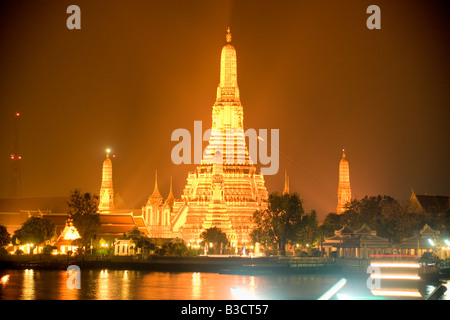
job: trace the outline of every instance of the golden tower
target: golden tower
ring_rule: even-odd
[[[287,173],[287,170],[285,170],[285,183],[284,188],[282,193],[283,195],[288,194],[290,193],[289,188],[289,177]]]
[[[339,169],[339,173],[338,196],[338,203],[336,211],[337,214],[342,214],[345,210],[346,205],[351,202],[351,190],[350,183],[349,164],[346,159],[345,150],[343,149],[342,159],[340,160]]]
[[[98,210],[101,212],[109,212],[114,210],[114,192],[112,174],[112,162],[110,158],[110,149],[106,149],[106,158],[103,162],[102,177],[101,189],[100,190],[99,206]]]
[[[212,122],[209,143],[202,157],[201,165],[197,166],[196,171],[188,173],[187,182],[180,200],[173,202],[173,210],[171,210],[171,224],[173,235],[179,234],[187,242],[198,241],[201,232],[212,227],[220,228],[234,245],[244,245],[250,242],[250,233],[254,227],[252,220],[254,211],[266,208],[268,196],[263,175],[256,172],[256,168],[250,159],[245,141],[243,121],[243,107],[240,101],[239,88],[237,82],[237,66],[236,49],[231,43],[231,33],[228,27],[226,37],[226,43],[222,49],[220,63],[220,79],[217,89],[216,100],[212,108]]]

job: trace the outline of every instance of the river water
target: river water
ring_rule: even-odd
[[[0,300],[237,300],[250,300],[254,299],[269,300],[316,299],[338,282],[342,277],[335,275],[305,275],[301,274],[245,275],[187,272],[160,272],[136,270],[81,270],[79,280],[80,288],[71,288],[67,281],[70,276],[65,270],[0,270],[0,276],[4,276],[0,296]],[[345,296],[354,295],[362,297],[371,295],[366,283],[367,276],[360,275],[348,277],[346,285],[341,289]],[[423,284],[420,289],[422,296],[426,296],[436,288],[436,284]],[[450,296],[448,292],[440,299],[449,300]],[[450,285],[450,281],[444,281],[444,285]]]

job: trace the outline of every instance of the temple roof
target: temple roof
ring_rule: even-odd
[[[417,235],[404,239],[403,239],[399,245],[400,248],[411,248],[418,249],[416,248],[425,249],[434,249],[437,247],[430,242],[430,238],[434,242],[441,246],[442,239],[439,231],[434,230],[426,223]]]
[[[0,199],[0,212],[9,212],[32,211],[39,211],[43,212],[45,211],[57,213],[61,213],[68,212],[68,206],[67,201],[70,199],[67,197],[38,197],[34,198],[18,198]]]
[[[125,233],[130,231],[134,226],[135,225],[102,225],[99,229],[98,236],[109,236],[107,235],[114,236],[121,236]]]
[[[134,218],[135,224],[136,226],[141,227],[145,227],[146,225],[144,220],[142,216],[135,216]]]
[[[360,228],[356,231],[354,231],[347,226],[345,226],[341,229],[335,231],[335,236],[330,237],[325,239],[323,245],[325,246],[329,246],[347,248],[361,248],[365,247],[378,248],[387,248],[392,245],[388,239],[376,236],[376,232],[372,230],[365,224]]]
[[[122,214],[106,213],[104,214],[100,213],[100,222],[103,224],[134,224],[133,216],[130,214]]]
[[[376,235],[376,231],[375,231],[371,229],[365,224],[363,224],[363,226],[358,230],[353,233],[357,234],[374,235]]]
[[[119,193],[116,193],[114,197],[114,204],[115,210],[123,210],[131,208],[125,203],[123,199]]]
[[[340,230],[336,230],[335,233],[337,235],[350,235],[354,233],[354,231],[346,225],[344,225]]]
[[[7,231],[11,236],[17,229],[21,228],[22,224],[28,219],[28,213],[24,212],[0,212],[0,225],[2,225],[6,226],[7,230]]]
[[[323,243],[324,246],[340,247],[345,248],[359,248],[363,247],[382,248],[387,248],[391,247],[391,243],[388,239],[376,236],[370,235],[355,235],[350,237],[342,237],[336,236],[325,239]]]
[[[31,216],[46,218],[56,225],[56,232],[58,233],[62,231],[65,225],[65,221],[68,216],[68,210],[67,197],[44,197],[40,198],[22,198],[0,199],[0,225],[6,226],[8,233],[12,234],[23,225],[24,222]]]
[[[50,221],[55,225],[56,229],[56,233],[57,235],[61,233],[64,229],[66,225],[67,220],[70,216],[66,213],[45,213],[41,214],[41,217]]]
[[[344,239],[343,240],[342,247],[374,247],[378,248],[382,247],[387,248],[391,247],[391,243],[388,239],[377,236],[370,234],[355,234],[354,236]]]
[[[412,195],[410,199],[410,203],[415,202],[419,206],[421,210],[431,213],[442,213],[446,212],[450,210],[450,196],[445,196],[429,195],[425,194],[421,195],[413,193],[412,191]]]

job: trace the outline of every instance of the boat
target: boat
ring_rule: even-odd
[[[438,278],[440,274],[441,270],[441,259],[433,253],[431,252],[425,252],[421,257],[417,259],[417,261],[420,267],[418,272],[419,276],[423,279],[429,279]]]

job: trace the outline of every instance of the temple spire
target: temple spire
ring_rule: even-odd
[[[102,182],[100,191],[99,206],[98,211],[114,211],[114,192],[112,176],[112,163],[110,158],[110,154],[111,150],[106,148],[106,158],[103,162],[102,177]]]
[[[153,198],[162,198],[162,197],[159,191],[157,179],[157,170],[155,170],[155,185],[154,190],[151,196]]]
[[[289,176],[287,174],[287,170],[285,170],[285,183],[283,191],[283,195],[285,194],[289,194]]]
[[[167,198],[167,200],[171,200],[175,198],[173,193],[172,184],[172,175],[170,178],[170,185],[169,194]]]
[[[175,201],[175,199],[172,188],[172,175],[170,178],[170,187],[169,194],[166,200],[166,203],[172,208]]]
[[[214,165],[217,151],[221,152],[223,164],[230,164],[245,163],[249,162],[249,156],[245,144],[244,123],[244,116],[243,107],[240,101],[239,89],[237,81],[237,60],[236,49],[231,43],[231,34],[229,26],[226,35],[227,42],[223,47],[221,52],[220,67],[220,80],[217,89],[216,103],[213,105],[212,118],[211,134],[207,148],[204,153],[206,156],[201,159],[206,163]],[[222,170],[217,164],[214,169]]]
[[[217,100],[224,101],[238,101],[239,99],[237,80],[237,66],[236,51],[234,47],[231,43],[231,34],[230,29],[228,26],[226,37],[226,43],[222,49],[221,56],[220,76],[219,91],[217,96]]]
[[[338,196],[338,203],[336,213],[339,214],[343,213],[347,204],[351,202],[351,192],[350,181],[349,168],[349,164],[346,158],[345,150],[342,148],[342,157],[339,164],[339,173]]]
[[[226,41],[228,43],[230,43],[232,38],[231,33],[229,25],[227,28]]]

